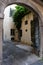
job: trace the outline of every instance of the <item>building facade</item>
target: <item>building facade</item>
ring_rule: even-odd
[[[32,44],[31,37],[31,20],[33,20],[33,13],[32,13],[25,15],[22,19],[22,23],[21,27],[22,33],[21,40],[25,45],[25,43],[31,45]]]
[[[3,24],[3,40],[6,41],[11,41],[15,42],[16,41],[20,41],[25,44],[26,43],[30,45],[32,44],[31,37],[31,20],[33,20],[33,13],[32,12],[29,14],[25,15],[22,19],[21,27],[20,30],[21,28],[21,33],[19,33],[16,27],[16,26],[13,21],[13,18],[8,16],[7,15],[9,14],[5,14]],[[19,34],[21,35],[19,40]],[[6,10],[6,12],[7,12],[7,11]]]

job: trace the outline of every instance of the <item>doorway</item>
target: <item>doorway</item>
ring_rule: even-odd
[[[33,21],[31,21],[31,40],[33,43],[33,45],[32,45],[34,49],[34,53],[39,56],[40,48],[40,35],[39,26],[39,22],[38,17],[34,17]]]

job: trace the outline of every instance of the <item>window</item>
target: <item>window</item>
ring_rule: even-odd
[[[22,37],[22,30],[20,30],[19,33],[20,37]]]
[[[13,14],[13,11],[15,11],[10,8],[10,16],[9,14],[10,18]]]
[[[27,19],[25,22],[25,25],[29,24],[28,23]]]
[[[14,37],[12,37],[11,40],[14,41]]]
[[[15,35],[15,29],[11,29],[11,35]]]
[[[27,32],[27,28],[25,31]]]

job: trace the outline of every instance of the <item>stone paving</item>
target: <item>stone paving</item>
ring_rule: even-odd
[[[38,61],[32,64],[30,65],[43,65],[43,61]]]
[[[37,62],[40,58],[36,56],[35,54],[30,53],[29,51],[26,51],[15,46],[14,43],[3,43],[3,60],[2,60],[2,65],[32,65],[33,64],[33,65],[42,65],[43,63],[40,64],[40,62]],[[37,62],[37,63],[36,62]]]

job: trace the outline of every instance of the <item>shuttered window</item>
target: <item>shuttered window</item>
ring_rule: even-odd
[[[27,19],[25,22],[25,25],[29,24],[28,23]]]
[[[15,35],[15,29],[11,29],[11,35]]]

